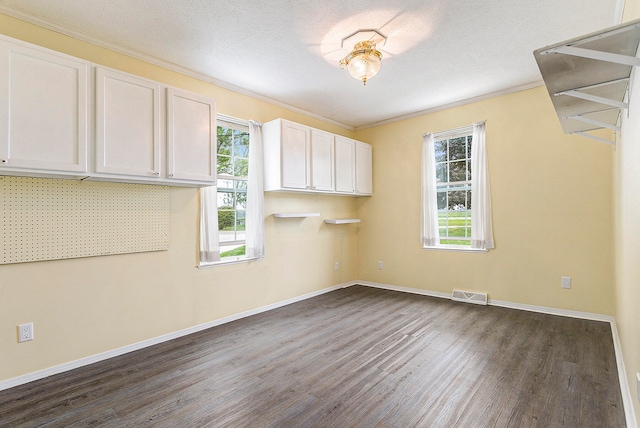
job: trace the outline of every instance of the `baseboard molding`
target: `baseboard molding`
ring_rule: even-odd
[[[151,346],[191,334],[240,319],[275,309],[324,294],[333,291],[351,286],[358,283],[354,281],[352,281],[309,293],[279,302],[208,322],[139,342],[55,366],[6,380],[0,382],[0,391],[31,382],[53,375],[68,371]]]
[[[427,290],[413,288],[380,283],[365,281],[356,281],[355,284],[360,285],[377,288],[408,293],[428,296],[449,299],[451,298],[451,294],[442,292]]]
[[[616,323],[614,318],[611,322],[611,327],[615,352],[620,385],[624,408],[625,411],[626,423],[627,428],[638,428],[633,401],[633,398],[627,376],[624,361],[622,355],[622,350]]]
[[[514,309],[582,319],[609,322],[611,327],[618,374],[626,421],[627,428],[638,428],[636,421],[633,399],[630,388],[622,355],[621,345],[614,316],[576,311],[540,306],[489,299],[487,304],[496,306]],[[365,281],[355,281],[356,284],[365,286],[422,295],[442,298],[451,299],[451,294],[447,293],[399,286]]]

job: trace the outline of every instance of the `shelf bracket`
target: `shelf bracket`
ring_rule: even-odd
[[[564,95],[582,99],[623,109],[628,109],[628,103],[621,101],[614,100],[607,98],[593,95],[581,92],[577,90],[570,90],[559,92],[554,94],[554,96],[559,96]]]
[[[636,66],[640,65],[640,58],[624,55],[576,47],[564,45],[552,48],[540,54],[559,53],[592,59],[610,62],[630,66]]]
[[[583,136],[581,137],[586,137],[609,145],[616,146],[616,142],[615,141],[611,141],[607,139],[592,135],[585,132],[579,131],[572,134]]]
[[[567,117],[567,119],[572,119],[580,121],[596,126],[600,128],[606,128],[611,129],[617,132],[621,131],[619,126],[592,119],[579,115],[575,115],[573,116]]]

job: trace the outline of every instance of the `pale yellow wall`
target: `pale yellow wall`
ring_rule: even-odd
[[[564,135],[545,88],[532,89],[357,132],[357,137],[374,145],[374,197],[357,201],[362,230],[358,237],[358,277],[362,280],[450,293],[454,288],[487,292],[492,299],[602,314],[613,314],[612,203],[612,166],[613,148],[582,137]],[[486,136],[491,183],[495,248],[486,254],[423,250],[419,241],[421,148],[423,134],[467,125],[486,119]],[[561,276],[573,277],[572,290],[561,289]],[[384,270],[377,270],[377,260],[384,260]]]
[[[297,196],[267,193],[265,197],[266,258],[262,261],[200,270],[196,269],[198,210],[197,190],[190,188],[171,188],[170,242],[168,251],[7,265],[0,265],[0,381],[29,373],[274,303],[356,279],[356,226],[327,226],[321,219],[328,217],[354,217],[356,208],[354,198],[325,196]],[[239,118],[265,121],[282,117],[344,135],[354,136],[353,132],[230,91],[4,16],[0,14],[0,33],[182,88],[216,97],[218,112]],[[34,321],[36,340],[17,344],[16,325]],[[320,218],[274,220],[272,212],[321,212]],[[334,261],[340,262],[340,271],[334,272]]]
[[[617,147],[614,158],[614,176],[615,262],[615,314],[627,376],[634,405],[637,422],[640,426],[640,408],[636,385],[636,373],[640,373],[640,299],[640,123],[640,96],[637,92],[640,87],[640,78],[636,67],[632,86],[629,117],[622,115],[622,125],[621,140]],[[640,0],[626,0],[623,18],[625,22],[640,18]]]

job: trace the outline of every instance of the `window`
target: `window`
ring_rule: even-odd
[[[217,186],[202,187],[199,192],[200,211],[199,244],[199,267],[209,267],[244,261],[257,261],[265,258],[264,231],[264,209],[262,137],[262,124],[254,121],[243,121],[226,116],[217,115],[218,124],[217,133]]]
[[[468,250],[486,250],[494,247],[492,225],[490,187],[485,135],[485,122],[480,122],[470,126],[433,134],[425,134],[423,142],[422,165],[422,200],[421,241],[424,248],[444,248]]]
[[[248,184],[249,128],[245,125],[218,120],[217,135],[217,184],[218,232],[221,259],[232,257],[244,256],[246,251],[245,242],[247,195]]]
[[[444,137],[434,136],[434,144],[437,192],[438,228],[441,245],[452,245],[471,246],[471,195],[472,191],[471,182],[471,151],[472,137],[471,130],[465,135],[459,135]]]

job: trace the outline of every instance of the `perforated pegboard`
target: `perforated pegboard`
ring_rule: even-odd
[[[0,177],[0,197],[2,217],[2,264],[114,254],[167,250],[169,237],[170,196],[168,186],[130,184],[18,177]]]

